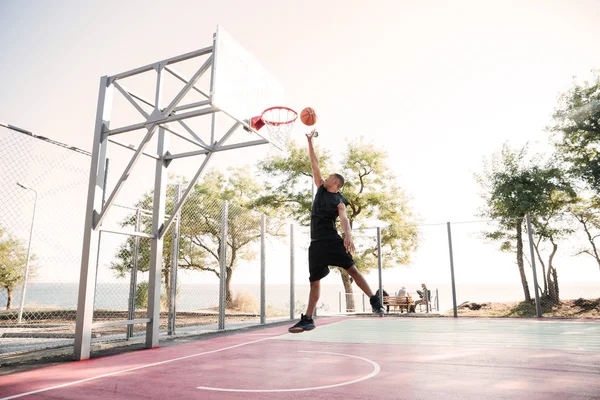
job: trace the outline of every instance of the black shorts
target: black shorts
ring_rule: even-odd
[[[309,262],[310,282],[317,281],[327,276],[330,273],[329,266],[335,266],[348,269],[354,265],[354,261],[351,254],[347,252],[344,246],[343,239],[333,240],[312,241],[309,248]]]

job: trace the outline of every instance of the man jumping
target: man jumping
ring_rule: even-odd
[[[307,135],[309,152],[315,185],[319,186],[312,205],[311,220],[311,241],[309,249],[310,294],[306,314],[302,314],[300,321],[288,330],[292,333],[298,333],[314,329],[315,325],[312,317],[318,300],[320,296],[320,280],[327,276],[330,271],[329,266],[337,266],[343,268],[370,299],[373,312],[382,315],[385,311],[378,296],[374,295],[364,277],[357,269],[351,254],[355,249],[352,238],[350,223],[346,213],[346,206],[348,202],[339,191],[344,185],[344,178],[338,174],[332,174],[324,180],[321,175],[318,160],[314,151],[312,140],[315,134],[314,130]],[[338,215],[344,234],[343,240],[339,235],[336,228],[336,222]]]

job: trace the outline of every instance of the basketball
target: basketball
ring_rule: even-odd
[[[301,118],[302,123],[308,126],[311,126],[315,124],[317,120],[317,117],[315,112],[313,108],[309,107],[305,107],[302,111],[300,116]]]

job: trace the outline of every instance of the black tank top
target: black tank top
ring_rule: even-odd
[[[348,205],[348,201],[339,193],[329,193],[322,184],[318,189],[313,202],[311,216],[311,241],[322,240],[330,240],[341,239],[336,227],[336,221],[339,214],[337,208],[340,203]]]

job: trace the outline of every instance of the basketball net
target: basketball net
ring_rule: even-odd
[[[297,119],[298,115],[295,111],[287,107],[278,106],[266,109],[260,117],[252,118],[252,127],[257,130],[261,129],[265,125],[269,133],[269,140],[272,145],[283,151],[287,151],[289,144],[291,131]]]

